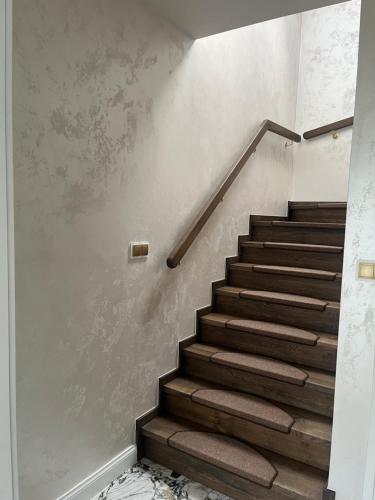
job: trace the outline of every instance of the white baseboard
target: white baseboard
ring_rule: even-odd
[[[96,471],[84,479],[64,494],[55,500],[91,500],[95,495],[100,493],[105,487],[125,471],[134,465],[137,461],[137,448],[135,445],[131,445]]]

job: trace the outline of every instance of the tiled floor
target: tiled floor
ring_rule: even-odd
[[[127,499],[138,500],[230,500],[229,498],[190,480],[183,476],[179,476],[166,469],[147,460],[144,460],[126,472],[125,472],[97,496],[91,500],[123,500]]]

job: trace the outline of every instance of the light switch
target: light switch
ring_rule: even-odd
[[[371,279],[375,280],[375,263],[371,262],[366,262],[360,261],[358,265],[358,277],[362,279]]]
[[[130,247],[130,258],[134,259],[145,258],[149,255],[149,243],[147,242],[131,242]]]

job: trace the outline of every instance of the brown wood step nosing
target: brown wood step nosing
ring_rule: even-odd
[[[326,271],[314,269],[295,267],[270,265],[266,264],[257,264],[238,262],[229,265],[230,269],[239,270],[246,272],[258,272],[268,274],[283,275],[295,277],[315,279],[329,281],[334,281],[337,279],[341,279],[341,274],[336,272]]]
[[[285,250],[301,252],[320,253],[324,253],[339,254],[343,253],[343,247],[341,246],[310,244],[278,242],[268,242],[266,241],[262,242],[254,241],[248,240],[250,241],[242,241],[240,244],[241,247],[256,248],[261,248],[279,250]]]
[[[320,337],[318,334],[302,329],[286,325],[251,319],[232,316],[227,316],[215,313],[210,313],[201,317],[200,320],[203,323],[221,327],[240,331],[277,339],[289,342],[293,342],[312,346],[317,344]]]

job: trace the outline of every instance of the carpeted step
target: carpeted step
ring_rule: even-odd
[[[270,358],[235,352],[231,350],[211,345],[196,343],[183,349],[183,359],[184,373],[190,377],[202,379],[208,382],[219,384],[228,388],[266,398],[270,400],[301,408],[326,416],[332,416],[334,388],[334,376],[327,372],[307,367],[300,368],[286,363],[279,362]]]
[[[274,500],[321,500],[321,495],[327,479],[326,473],[260,448],[256,450],[234,439],[211,433],[209,429],[199,428],[192,423],[169,417],[158,416],[140,427],[141,447],[145,457],[213,488],[234,499],[239,500],[254,498]]]
[[[251,221],[251,238],[255,241],[265,241],[289,243],[316,244],[321,245],[340,246],[344,246],[345,227],[345,223],[304,222],[285,220],[258,220]]]
[[[323,280],[332,281],[336,279],[339,273],[330,272],[321,270],[287,266],[265,265],[246,263],[239,262],[231,265],[235,268],[246,270],[246,271],[251,269],[255,272],[270,274],[280,275],[295,276],[306,278],[310,278],[319,280]]]
[[[179,376],[165,383],[162,387],[162,399],[164,407],[170,414],[206,426],[212,430],[241,440],[251,445],[262,447],[324,470],[328,470],[331,436],[331,420],[306,411],[281,404],[276,405],[262,398],[254,397],[242,392],[232,391],[213,383],[206,382],[202,380]],[[237,397],[232,399],[232,393]]]
[[[309,331],[285,325],[214,313],[210,313],[200,317],[199,327],[200,337],[203,343],[243,352],[247,352],[302,365],[308,366],[330,371],[335,371],[337,354],[337,335],[320,332]]]
[[[311,345],[316,345],[319,338],[318,334],[290,326],[256,320],[241,318],[236,318],[215,313],[211,313],[201,317],[200,319],[202,323],[211,325],[224,327],[245,332],[253,333],[259,335],[302,344]]]
[[[236,352],[220,352],[212,354],[211,358],[212,362],[232,367],[281,381],[301,386],[304,384],[308,377],[307,373],[306,373],[300,369],[286,363],[261,356]]]
[[[229,283],[231,286],[244,287],[251,289],[269,291],[279,293],[285,293],[304,296],[308,293],[310,297],[327,300],[339,300],[341,288],[341,274],[323,270],[293,267],[289,266],[261,265],[243,262],[229,264]]]
[[[173,434],[168,440],[169,447],[170,446],[220,468],[267,488],[271,487],[277,473],[273,465],[260,454],[249,446],[244,444],[229,437],[214,433],[194,431],[180,431]]]
[[[215,289],[215,305],[217,313],[222,314],[259,320],[295,326],[299,328],[305,328],[335,334],[337,334],[340,308],[340,302],[334,301],[322,300],[306,296],[298,295],[287,293],[248,289],[244,287],[222,286]]]
[[[260,264],[284,266],[295,266],[301,268],[316,269],[335,272],[341,272],[343,261],[343,246],[336,246],[308,244],[279,242],[257,241],[247,241],[241,238],[240,243],[240,261],[256,264]]]
[[[216,292],[217,294],[234,296],[235,294],[241,298],[258,301],[274,303],[297,307],[322,311],[326,308],[328,301],[304,296],[287,293],[274,292],[262,290],[253,290],[239,287],[227,286],[219,288]]]
[[[304,252],[321,253],[325,253],[340,254],[344,251],[342,246],[321,245],[315,244],[290,243],[280,242],[264,242],[254,241],[248,240],[250,241],[242,241],[241,246],[252,248],[267,248],[279,250],[291,250]]]

